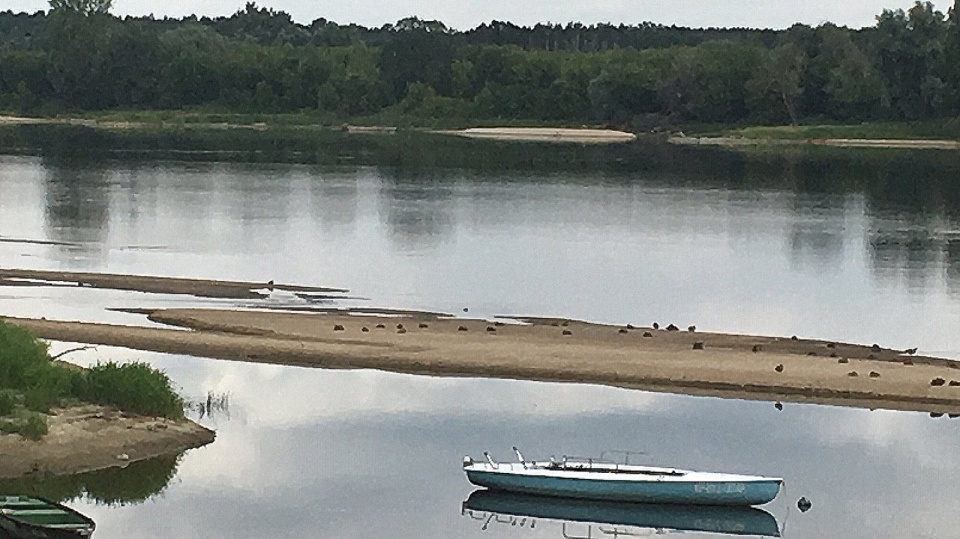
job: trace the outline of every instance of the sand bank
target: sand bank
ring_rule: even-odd
[[[365,368],[430,375],[491,377],[600,384],[648,390],[723,397],[815,403],[960,414],[960,364],[945,359],[904,355],[899,351],[878,347],[800,339],[635,328],[550,319],[528,319],[524,325],[497,325],[486,321],[448,318],[357,316],[345,314],[290,313],[193,309],[153,310],[150,320],[195,330],[191,331],[28,319],[8,319],[43,338],[226,359],[325,368]]]
[[[215,433],[189,420],[176,421],[160,418],[149,418],[122,413],[108,408],[92,405],[85,405],[72,408],[53,410],[48,420],[49,433],[39,441],[31,441],[16,435],[0,435],[0,478],[15,478],[33,474],[40,476],[72,474],[125,465],[132,462],[169,454],[174,454],[213,442]]]
[[[197,297],[231,299],[261,299],[267,296],[269,290],[280,290],[296,293],[307,294],[314,298],[344,299],[339,295],[348,291],[342,289],[293,285],[276,284],[271,281],[253,282],[210,280],[149,276],[72,272],[14,269],[0,269],[0,286],[63,286],[68,285],[154,293],[191,295]]]
[[[619,131],[600,129],[540,128],[503,127],[496,128],[472,128],[460,130],[438,131],[438,133],[451,134],[471,138],[491,139],[505,141],[553,142],[562,143],[603,144],[633,142],[637,138],[635,134]]]

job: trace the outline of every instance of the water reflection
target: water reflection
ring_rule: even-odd
[[[507,493],[488,490],[476,490],[462,504],[461,512],[464,516],[482,523],[481,530],[497,525],[536,528],[538,518],[563,522],[563,537],[573,537],[568,531],[567,523],[587,523],[587,537],[591,537],[594,525],[601,535],[631,536],[648,534],[644,530],[622,529],[618,527],[645,528],[658,535],[686,531],[709,532],[728,535],[754,535],[780,537],[780,528],[774,516],[762,509],[742,507],[669,505],[665,504],[640,504],[566,499]]]
[[[0,480],[0,492],[38,496],[60,502],[80,499],[96,505],[119,506],[140,504],[162,493],[176,474],[182,454],[164,456],[131,463],[123,468],[117,467],[73,475],[38,478],[31,477],[18,479]]]
[[[107,171],[103,163],[78,156],[46,161],[43,168],[47,171],[45,208],[47,235],[52,240],[76,245],[69,247],[74,255],[88,256],[95,255],[103,248],[103,243],[109,232],[111,204],[110,195],[110,185],[107,179]]]

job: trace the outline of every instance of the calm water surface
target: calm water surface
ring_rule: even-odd
[[[502,314],[556,315],[608,322],[696,324],[706,330],[805,336],[918,348],[923,352],[960,358],[960,237],[956,157],[911,152],[755,156],[642,147],[564,150],[534,146],[437,146],[430,141],[385,148],[365,141],[266,157],[249,152],[196,159],[196,153],[111,151],[97,154],[29,146],[29,141],[0,155],[0,262],[2,266],[286,282],[348,288],[358,299],[343,304],[429,309],[483,316]],[[146,359],[165,370],[197,405],[191,414],[218,432],[217,442],[179,458],[41,485],[98,520],[97,538],[209,537],[561,537],[564,531],[586,533],[586,526],[565,529],[555,521],[490,523],[461,515],[461,503],[473,491],[460,470],[461,456],[487,450],[506,460],[516,444],[530,457],[597,454],[606,449],[644,450],[646,462],[692,468],[783,476],[788,490],[767,507],[790,537],[956,537],[960,522],[952,503],[960,493],[956,452],[960,422],[921,414],[798,405],[697,398],[593,386],[408,376],[368,371],[328,371],[245,364],[102,348],[72,357],[81,364],[103,359]],[[0,290],[0,313],[144,324],[142,318],[103,308],[234,303],[73,288],[19,287]],[[800,514],[793,505],[801,495],[813,500],[813,510]],[[198,411],[210,391],[214,409]],[[3,240],[43,240],[50,245]]]

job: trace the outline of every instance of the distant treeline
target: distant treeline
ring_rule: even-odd
[[[288,14],[250,4],[230,17],[167,19],[110,16],[110,0],[51,0],[51,11],[28,14],[0,13],[0,110],[43,115],[77,111],[185,109],[242,113],[309,113],[326,122],[365,116],[408,121],[412,119],[460,121],[505,119],[565,123],[600,123],[645,130],[692,122],[730,124],[955,119],[960,115],[960,1],[945,15],[928,2],[918,2],[909,10],[885,10],[873,27],[855,30],[829,24],[813,27],[799,24],[785,30],[727,29],[692,29],[646,23],[638,25],[581,24],[521,26],[496,21],[467,31],[454,31],[439,22],[410,18],[376,28],[339,24],[320,18],[308,25],[296,24]]]

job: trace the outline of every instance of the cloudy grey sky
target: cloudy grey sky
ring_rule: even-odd
[[[345,2],[341,0],[259,0],[258,5],[288,12],[299,22],[306,23],[320,17],[342,23],[354,22],[367,26],[377,26],[413,15],[428,19],[438,19],[457,29],[467,29],[492,20],[502,20],[528,25],[538,22],[631,23],[646,21],[695,27],[718,26],[738,26],[783,28],[797,22],[815,25],[828,21],[853,27],[871,26],[876,15],[886,8],[907,8],[914,3],[910,0],[596,0],[586,2],[582,0],[389,0],[382,2]],[[118,15],[146,15],[178,17],[191,14],[216,16],[232,14],[244,6],[246,0],[114,0],[114,13]],[[47,0],[2,0],[0,8],[31,12],[46,8]],[[936,0],[934,4],[945,13],[954,0]]]

